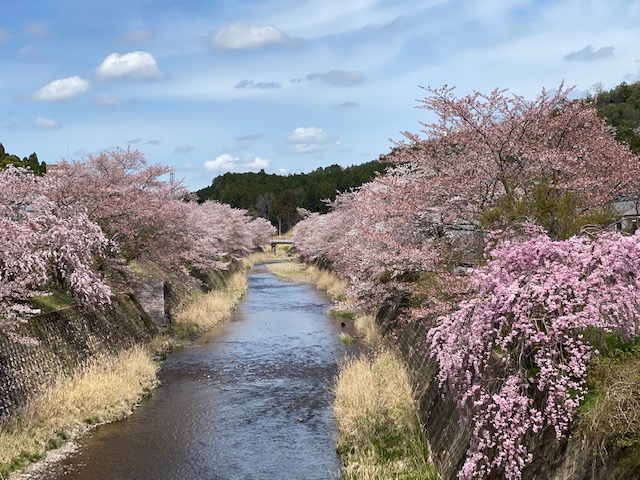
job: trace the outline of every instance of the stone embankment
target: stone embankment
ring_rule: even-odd
[[[134,297],[125,295],[115,298],[111,307],[106,312],[87,312],[75,307],[71,307],[34,317],[20,327],[19,333],[37,341],[37,345],[25,345],[9,338],[0,331],[0,422],[13,414],[27,403],[29,399],[49,384],[60,374],[68,374],[96,355],[116,353],[134,344],[148,341],[157,331],[156,325]]]
[[[459,423],[460,413],[454,400],[441,392],[436,378],[438,370],[437,362],[429,357],[425,338],[430,325],[427,321],[402,322],[398,320],[399,302],[386,305],[378,314],[377,321],[383,333],[397,345],[406,363],[417,395],[421,420],[430,447],[432,458],[444,480],[453,480],[463,463],[470,437],[469,426]],[[578,433],[561,442],[556,441],[553,431],[548,430],[541,433],[536,440],[533,462],[524,470],[523,479],[568,480],[600,480],[640,478],[637,465],[630,471],[621,472],[626,468],[621,466],[627,459],[628,452],[621,448],[610,445],[598,445]]]

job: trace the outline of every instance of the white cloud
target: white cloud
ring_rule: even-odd
[[[48,129],[56,129],[61,127],[61,125],[57,122],[55,120],[42,117],[38,117],[35,121],[34,124],[37,128]]]
[[[18,56],[25,59],[32,60],[40,60],[41,56],[37,52],[37,47],[34,45],[29,45],[24,47],[23,47],[18,50]]]
[[[337,142],[334,138],[330,137],[323,129],[316,127],[296,127],[286,139],[287,142],[291,151],[297,153],[312,153],[310,152],[325,150],[329,147],[336,144]]]
[[[613,56],[614,47],[612,46],[602,47],[596,51],[592,45],[589,45],[579,51],[575,51],[568,54],[563,57],[563,60],[568,61],[573,61],[590,62],[604,58]]]
[[[250,154],[244,155],[243,158],[235,157],[228,153],[224,153],[215,159],[206,161],[204,163],[204,168],[209,171],[216,170],[238,170],[243,171],[258,170],[268,168],[270,164],[270,160]]]
[[[131,78],[139,80],[149,80],[161,78],[162,74],[155,59],[150,53],[143,51],[136,51],[121,55],[117,53],[113,53],[107,56],[97,68],[95,73],[100,77],[106,79],[127,78]]]
[[[234,168],[238,159],[233,157],[229,154],[225,153],[212,160],[208,160],[204,162],[204,168],[211,171],[214,170],[230,170]]]
[[[72,99],[89,90],[91,82],[78,76],[72,76],[65,78],[56,80],[48,84],[37,91],[32,96],[32,98],[39,101],[59,101]]]
[[[226,150],[233,150],[251,148],[253,145],[255,140],[259,140],[263,138],[263,134],[253,134],[251,135],[246,135],[234,138],[232,142],[226,146]]]
[[[5,28],[0,27],[0,43],[2,43],[6,41],[10,38],[11,35],[8,30],[4,29]]]
[[[259,48],[267,45],[288,43],[292,40],[283,32],[272,26],[258,26],[239,23],[225,26],[216,33],[212,32],[209,33],[208,40],[211,47],[222,50],[241,50]]]
[[[255,156],[252,161],[249,162],[244,165],[250,169],[261,169],[268,168],[270,164],[270,160],[268,159],[264,159],[257,156]]]
[[[281,88],[281,84],[278,82],[256,82],[249,80],[242,80],[235,85],[234,88],[239,89],[277,89]]]
[[[106,94],[102,94],[97,97],[94,100],[96,104],[101,105],[115,105],[119,103],[120,101],[117,97],[110,95]]]

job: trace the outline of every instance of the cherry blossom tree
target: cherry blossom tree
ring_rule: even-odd
[[[187,272],[190,266],[201,268],[223,268],[229,261],[251,251],[255,241],[261,241],[273,232],[266,224],[258,222],[250,229],[251,220],[246,211],[213,202],[199,204],[189,197],[187,190],[180,183],[162,180],[162,176],[172,171],[170,167],[148,164],[143,154],[136,150],[117,149],[112,151],[89,156],[82,161],[63,162],[50,173],[51,187],[48,194],[56,202],[71,208],[86,209],[90,218],[98,223],[118,250],[127,260],[138,259],[150,260],[169,270]]]
[[[17,323],[38,312],[28,306],[27,301],[31,296],[43,294],[42,288],[53,282],[59,282],[82,305],[89,307],[101,307],[110,303],[111,291],[94,267],[94,260],[103,255],[108,241],[99,226],[90,220],[86,214],[76,211],[70,212],[63,206],[58,205],[42,193],[47,190],[47,177],[38,177],[24,169],[10,168],[0,172],[0,240],[3,246],[0,250],[0,317],[3,329],[14,338],[20,338],[15,329]]]
[[[213,202],[197,203],[179,183],[160,179],[172,169],[156,165],[149,166],[141,152],[118,149],[89,156],[85,161],[63,162],[43,177],[37,177],[25,170],[11,167],[0,172],[0,239],[4,247],[0,250],[0,318],[6,331],[16,336],[15,325],[37,311],[28,306],[28,299],[43,292],[49,284],[60,283],[84,307],[103,307],[110,303],[111,290],[98,270],[98,265],[119,269],[127,274],[121,260],[143,259],[152,261],[168,271],[183,273],[185,278],[196,279],[189,276],[190,269],[226,269],[230,262],[250,252],[257,244],[265,242],[276,231],[266,220],[254,220],[244,211]]]
[[[338,196],[329,215],[308,217],[295,227],[294,241],[304,259],[326,263],[352,282],[352,290],[370,309],[380,305],[388,295],[403,293],[407,273],[429,271],[442,278],[427,304],[413,312],[438,320],[429,335],[431,353],[440,365],[440,383],[455,394],[471,420],[473,436],[460,478],[483,478],[491,472],[515,480],[531,460],[529,437],[545,428],[553,429],[560,440],[566,434],[573,420],[575,409],[585,394],[586,365],[597,350],[588,333],[619,335],[623,340],[638,335],[638,236],[628,237],[606,232],[593,239],[571,236],[580,228],[577,219],[607,210],[619,197],[637,196],[640,177],[640,159],[613,138],[613,134],[588,101],[568,99],[571,90],[561,85],[556,92],[543,91],[534,101],[499,90],[456,98],[452,88],[426,89],[429,94],[420,104],[438,117],[418,134],[407,133],[388,158],[396,164],[384,175],[354,192]],[[550,233],[528,224],[526,238],[501,237],[495,232],[480,231],[482,221],[491,229],[507,227],[517,213],[551,229]],[[463,276],[452,282],[456,266],[471,267],[470,283]],[[482,259],[485,237],[502,239],[489,247]],[[461,294],[467,299],[458,305]],[[329,227],[332,232],[316,232]]]
[[[460,98],[455,97],[454,89],[446,86],[438,89],[426,88],[429,96],[420,102],[420,107],[432,111],[438,118],[437,122],[423,124],[424,130],[419,134],[405,132],[406,141],[398,143],[394,160],[408,163],[429,179],[425,187],[433,207],[442,213],[445,226],[452,223],[476,220],[481,212],[496,207],[500,202],[513,210],[531,195],[536,186],[544,184],[549,192],[559,196],[570,194],[575,200],[575,212],[580,213],[611,203],[622,194],[637,193],[637,180],[640,175],[640,163],[627,146],[616,141],[610,128],[597,114],[595,106],[587,100],[569,100],[570,89],[561,85],[553,94],[544,90],[535,100],[529,100],[517,95],[508,95],[505,90],[495,90],[488,95],[477,92]]]
[[[595,238],[575,237],[565,241],[553,241],[538,227],[525,225],[527,235],[523,238],[508,236],[487,250],[487,263],[473,272],[470,281],[477,291],[453,313],[442,317],[428,335],[432,356],[438,360],[440,387],[453,389],[472,422],[472,442],[459,478],[484,478],[491,472],[498,472],[508,479],[519,479],[523,469],[532,459],[530,434],[539,432],[545,427],[553,428],[558,439],[564,438],[572,423],[575,411],[586,393],[587,364],[597,351],[593,344],[600,332],[628,340],[640,334],[638,312],[640,302],[640,235],[624,236],[618,233],[602,233]]]

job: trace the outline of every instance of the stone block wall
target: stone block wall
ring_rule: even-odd
[[[112,307],[106,312],[85,312],[76,307],[72,307],[32,318],[29,322],[20,326],[19,333],[38,340],[38,345],[32,346],[24,345],[11,340],[4,333],[0,332],[0,423],[22,407],[49,382],[61,373],[71,373],[75,368],[95,355],[106,353],[115,353],[134,344],[146,341],[157,332],[157,328],[135,299],[130,296],[122,296],[114,299]]]

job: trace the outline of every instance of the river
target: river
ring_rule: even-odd
[[[48,469],[42,479],[123,480],[187,480],[191,479],[254,480],[294,480],[338,479],[341,462],[335,451],[335,428],[332,416],[332,387],[338,362],[345,354],[346,348],[340,340],[341,319],[326,314],[330,299],[312,285],[286,282],[275,277],[259,265],[248,276],[249,288],[231,322],[210,332],[195,345],[177,350],[166,359],[160,373],[161,386],[128,419],[98,428],[80,441],[76,452]]]

